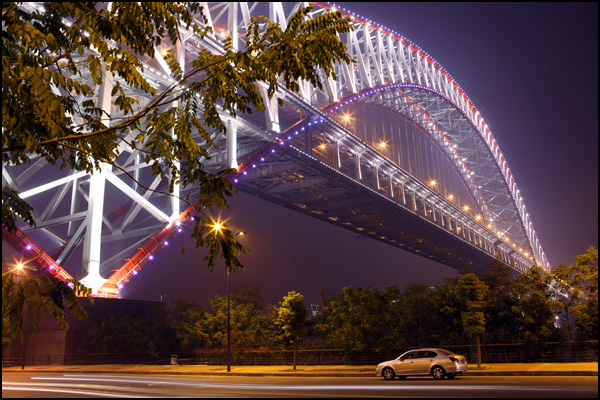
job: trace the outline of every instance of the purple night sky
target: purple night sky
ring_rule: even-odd
[[[598,247],[598,3],[380,3],[337,3],[401,34],[427,52],[450,73],[466,92],[489,125],[510,167],[531,216],[536,232],[551,265],[570,263],[590,245]],[[289,290],[303,293],[307,304],[319,302],[321,288],[327,297],[341,293],[344,286],[383,287],[420,281],[434,285],[445,278],[459,276],[455,270],[343,229],[244,194],[240,194],[231,201],[232,211],[227,214],[229,224],[248,233],[242,241],[252,252],[241,259],[247,270],[232,275],[232,289],[243,283],[260,284],[264,301],[277,304]],[[160,252],[121,292],[121,297],[159,301],[165,293],[169,301],[179,296],[205,304],[208,298],[226,292],[226,272],[220,263],[211,274],[202,260],[205,251],[195,249],[191,241],[183,236],[171,241],[173,246]],[[183,257],[178,253],[183,245],[187,251]]]

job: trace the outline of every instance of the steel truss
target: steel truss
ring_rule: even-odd
[[[352,19],[355,30],[341,37],[357,64],[336,66],[337,81],[325,78],[322,92],[302,81],[299,96],[283,88],[269,101],[264,87],[260,87],[267,106],[263,115],[223,116],[228,128],[226,136],[213,132],[213,146],[206,168],[239,167],[239,187],[315,216],[358,231],[362,212],[376,214],[401,209],[435,224],[434,231],[449,233],[487,257],[491,255],[521,271],[534,264],[549,267],[511,173],[486,123],[459,85],[433,58],[407,39],[386,28],[344,10],[338,10]],[[140,150],[134,150],[123,143],[115,168],[104,165],[101,172],[91,175],[76,171],[62,172],[50,166],[41,158],[32,158],[32,164],[2,168],[3,184],[12,186],[34,205],[37,228],[20,227],[24,235],[14,241],[17,245],[34,242],[44,248],[57,266],[73,263],[81,257],[83,268],[79,276],[100,295],[116,296],[120,285],[124,284],[189,217],[177,198],[164,194],[168,181],[153,176]],[[491,228],[462,212],[426,185],[416,180],[379,152],[359,139],[335,121],[348,103],[365,107],[382,107],[409,120],[423,130],[452,163]],[[253,16],[266,15],[285,29],[287,18],[305,3],[204,3],[204,15],[215,33],[202,39],[187,31],[181,31],[182,42],[173,43],[166,41],[155,57],[144,62],[144,76],[159,92],[175,82],[160,51],[169,47],[176,53],[185,72],[202,47],[219,54],[223,51],[222,40],[231,35],[233,48],[244,49],[243,34]],[[113,119],[124,117],[112,111],[110,94],[115,78],[107,75],[103,84],[92,97]],[[404,248],[410,245],[402,242],[412,234],[406,231],[393,238],[393,231],[383,233],[365,224],[364,233]],[[258,170],[251,165],[273,143],[282,146],[288,158],[271,159]],[[412,241],[410,250],[456,267],[458,258],[451,260],[440,251],[420,248]],[[312,145],[316,139],[332,142],[329,164],[319,158]],[[314,2],[313,16],[331,10],[331,5]],[[134,88],[126,88],[145,106],[151,99]],[[526,251],[522,253],[502,239],[507,234]],[[175,187],[175,195],[183,196],[198,189]],[[381,199],[371,212],[365,207],[372,198]],[[348,187],[360,187],[360,195],[348,193]],[[30,11],[40,3],[24,3],[23,8]],[[284,100],[285,108],[277,107],[277,97]],[[117,272],[107,279],[108,271],[116,268]]]

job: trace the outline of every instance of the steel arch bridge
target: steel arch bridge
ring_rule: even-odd
[[[206,169],[237,168],[234,184],[241,190],[455,268],[466,266],[481,268],[494,258],[521,273],[534,265],[550,269],[514,179],[487,123],[458,83],[438,62],[414,43],[390,29],[332,4],[314,3],[313,15],[336,9],[351,19],[355,29],[341,37],[355,63],[350,65],[336,65],[337,80],[323,79],[323,91],[301,81],[299,95],[282,88],[275,96],[284,101],[284,107],[277,107],[277,98],[268,101],[265,88],[260,87],[267,106],[264,114],[243,115],[235,119],[223,114],[228,134],[214,133],[211,158],[205,162]],[[154,191],[166,186],[166,180],[152,176],[150,166],[142,162],[141,152],[124,146],[116,163],[151,190],[143,189],[121,172],[104,165],[102,172],[91,175],[77,171],[57,172],[40,157],[27,166],[3,166],[3,184],[15,187],[35,208],[36,229],[24,226],[8,240],[15,248],[30,255],[35,264],[66,280],[71,276],[66,266],[77,263],[84,266],[79,276],[99,296],[117,297],[119,291],[185,223],[191,219],[191,209],[182,210],[178,200]],[[203,12],[214,33],[202,39],[191,32],[181,31],[182,42],[164,44],[175,51],[185,71],[203,47],[215,53],[223,52],[223,39],[231,36],[233,48],[244,48],[243,35],[253,15],[265,15],[285,28],[287,18],[305,3],[204,3]],[[143,74],[158,91],[175,82],[159,50],[154,59],[146,60]],[[96,94],[99,106],[111,114],[110,81],[106,82]],[[141,108],[150,101],[146,93],[138,93]],[[175,187],[175,195],[193,191],[198,188]],[[38,3],[24,3],[26,10],[42,6]],[[457,190],[462,190],[462,201],[458,199]]]

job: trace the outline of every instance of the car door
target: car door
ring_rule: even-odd
[[[415,355],[412,365],[413,365],[413,372],[411,373],[418,374],[429,374],[429,370],[431,362],[435,356],[435,353],[428,351],[417,351]]]
[[[395,374],[399,376],[408,375],[414,373],[414,361],[416,353],[415,351],[411,351],[406,353],[399,357],[397,361],[394,365]]]

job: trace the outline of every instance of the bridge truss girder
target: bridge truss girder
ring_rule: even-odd
[[[439,197],[426,186],[410,180],[398,185],[395,197],[388,191],[377,191],[375,187],[352,178],[294,146],[292,139],[292,144],[287,144],[282,148],[275,144],[276,153],[271,153],[272,145],[268,145],[245,161],[244,165],[250,164],[246,174],[239,174],[236,186],[245,192],[354,232],[397,247],[457,269],[467,267],[479,272],[489,266],[490,259],[496,259],[522,273],[532,265],[531,261],[515,252],[499,238],[465,215],[444,199]],[[264,161],[257,161],[262,157]]]

